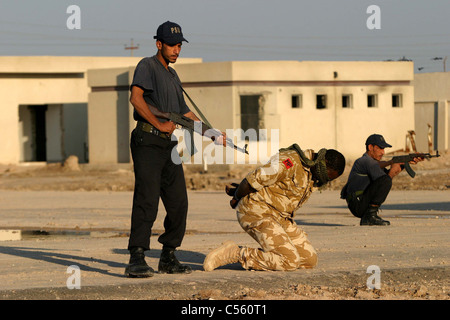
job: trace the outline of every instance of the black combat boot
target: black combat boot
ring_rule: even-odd
[[[361,225],[379,225],[383,226],[390,225],[390,221],[384,220],[380,217],[378,215],[378,207],[374,206],[369,206],[368,210],[365,213],[361,219],[360,224]]]
[[[125,276],[133,278],[141,278],[152,277],[154,274],[154,270],[148,266],[145,260],[144,248],[140,247],[133,247],[129,249],[131,254],[130,258],[129,263],[125,270]]]
[[[160,259],[158,269],[158,273],[179,274],[184,273],[188,274],[192,272],[192,270],[189,266],[180,264],[180,263],[177,259],[174,254],[175,250],[174,248],[163,248]]]

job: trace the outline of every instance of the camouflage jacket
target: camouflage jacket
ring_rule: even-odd
[[[249,183],[256,191],[242,198],[237,207],[238,211],[243,213],[253,211],[260,211],[258,208],[267,213],[267,207],[281,215],[284,218],[290,218],[294,217],[296,211],[302,204],[306,202],[313,190],[313,184],[312,175],[309,168],[303,166],[300,160],[298,153],[294,150],[285,150],[279,152],[270,159],[268,163],[249,173],[246,178]],[[313,155],[313,150],[305,150],[304,153],[311,160]]]

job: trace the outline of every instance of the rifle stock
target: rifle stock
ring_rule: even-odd
[[[190,154],[193,155],[196,151],[194,141],[194,131],[201,135],[204,135],[214,140],[223,134],[219,131],[210,127],[202,121],[195,121],[181,114],[170,112],[162,112],[156,108],[148,104],[147,104],[151,112],[158,118],[172,121],[176,124],[189,131],[190,135],[190,149],[188,145]],[[230,138],[226,138],[226,142],[227,146],[232,147],[237,150],[244,153],[248,154],[247,143],[242,149],[234,144]],[[195,124],[196,122],[201,124],[201,130],[198,130],[200,126]]]

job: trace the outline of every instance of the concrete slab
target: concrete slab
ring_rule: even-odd
[[[6,241],[21,240],[21,230],[0,230],[0,241]]]

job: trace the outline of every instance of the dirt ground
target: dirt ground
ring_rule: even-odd
[[[0,165],[0,189],[15,190],[100,191],[134,191],[134,181],[132,164],[112,165],[89,165],[67,160],[65,163],[59,163],[20,165]],[[450,151],[446,151],[439,157],[413,165],[413,170],[417,172],[417,176],[413,179],[404,172],[395,178],[393,190],[445,190],[450,189]],[[240,182],[250,170],[256,167],[256,165],[239,165],[231,166],[223,165],[211,166],[206,172],[201,165],[189,165],[185,167],[186,182],[188,190],[217,190],[222,191],[227,183],[234,182]],[[340,190],[345,183],[353,162],[348,162],[343,175],[328,185],[327,190]]]
[[[243,271],[239,266],[208,273],[201,271],[201,264],[207,251],[193,246],[191,252],[202,252],[186,258],[197,266],[187,282],[185,275],[168,278],[164,275],[155,276],[151,282],[131,282],[126,279],[119,279],[124,283],[112,284],[102,283],[86,287],[75,293],[62,285],[22,288],[0,290],[0,299],[139,299],[162,300],[368,300],[450,300],[450,271],[448,263],[448,250],[450,245],[448,229],[450,199],[434,202],[442,206],[438,211],[440,219],[424,219],[425,224],[434,232],[425,237],[431,243],[419,244],[406,236],[420,229],[415,222],[399,219],[395,231],[390,233],[393,243],[384,245],[383,253],[377,255],[382,263],[389,259],[389,250],[397,249],[394,240],[403,241],[402,253],[405,259],[386,267],[383,276],[383,289],[368,290],[366,285],[367,273],[325,263],[320,269],[289,273]],[[0,165],[0,191],[11,192],[45,191],[52,192],[105,192],[109,194],[131,194],[134,182],[132,168],[130,164],[102,166],[75,163],[63,163],[24,165]],[[402,192],[422,190],[441,199],[446,197],[450,188],[450,152],[445,152],[441,157],[420,163],[412,168],[418,173],[414,180],[404,172],[394,179],[393,192],[398,195],[398,203],[402,203]],[[324,234],[323,247],[319,253],[327,255],[354,253],[354,259],[361,259],[360,265],[364,265],[364,257],[357,257],[362,247],[354,244],[340,232],[333,238],[325,239],[324,225],[330,228],[348,228],[349,236],[373,234],[382,238],[374,229],[361,229],[356,220],[342,213],[344,208],[334,209],[338,214],[334,224],[323,223],[320,213],[310,220],[305,220],[311,234]],[[200,167],[186,167],[186,180],[189,191],[195,192],[197,207],[202,200],[202,193],[213,196],[211,201],[222,201],[222,191],[227,183],[240,181],[253,166],[239,167],[212,167],[206,172]],[[209,250],[220,244],[226,234],[251,243],[246,234],[234,229],[240,226],[232,219],[225,219],[232,230],[217,230],[206,235],[198,230],[188,230],[187,247],[196,236],[203,241],[211,241]],[[351,167],[348,162],[344,175],[332,183],[327,189],[334,197],[345,182]],[[126,247],[127,233],[123,233],[104,240],[106,246]],[[17,256],[15,246],[4,242],[1,246],[4,256]],[[14,215],[7,216],[0,228],[21,227],[20,223],[14,221]],[[332,251],[333,244],[340,245],[347,239],[348,251]],[[127,259],[121,256],[123,263],[115,262],[118,269],[123,270]],[[84,245],[81,238],[72,238],[73,245]],[[415,255],[415,263],[406,263],[408,255]],[[362,246],[374,250],[377,245],[367,242]],[[210,222],[198,219],[199,228]],[[59,229],[76,230],[68,225]],[[156,254],[147,258],[158,261]],[[37,255],[34,260],[46,259]],[[409,213],[408,209],[403,212],[405,216]],[[318,199],[317,206],[321,205]]]

